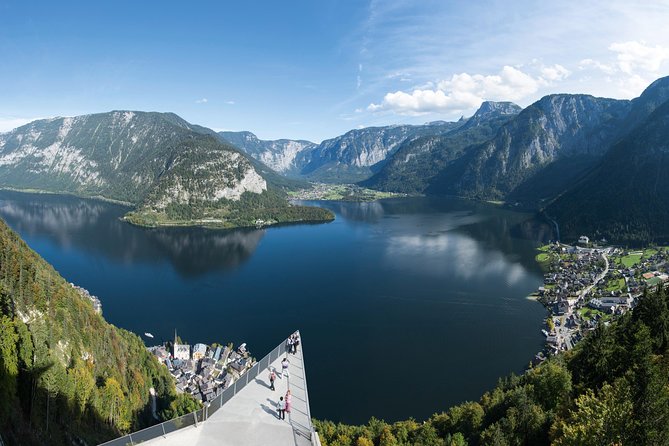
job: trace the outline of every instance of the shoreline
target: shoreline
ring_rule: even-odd
[[[202,228],[214,230],[253,229],[254,228],[259,229],[282,226],[304,224],[315,224],[330,223],[336,219],[335,214],[331,212],[332,218],[316,220],[298,220],[278,222],[262,221],[262,223],[255,223],[244,225],[230,224],[224,221],[203,221],[204,219],[184,221],[171,221],[163,223],[145,224],[137,221],[133,221],[132,217],[127,215],[137,211],[134,203],[109,198],[99,195],[85,195],[77,193],[64,191],[49,191],[41,189],[34,189],[16,188],[5,186],[0,186],[0,191],[5,191],[25,194],[48,195],[74,197],[87,200],[98,201],[122,206],[131,209],[123,215],[119,217],[119,220],[137,227],[146,228]],[[291,205],[291,200],[287,200]]]
[[[0,186],[0,191],[6,191],[13,192],[30,194],[53,195],[69,196],[83,199],[87,199],[120,205],[131,208],[135,206],[133,203],[109,198],[99,195],[85,195],[72,192],[62,191],[49,191],[41,189],[31,189],[17,188],[6,186]]]
[[[289,226],[304,224],[312,225],[332,223],[336,218],[324,220],[300,220],[270,223],[266,222],[262,224],[236,225],[226,226],[224,222],[206,222],[195,220],[191,222],[171,222],[152,224],[145,224],[133,221],[125,215],[118,218],[120,220],[133,226],[148,229],[171,228],[200,228],[212,230],[261,229],[274,227]]]

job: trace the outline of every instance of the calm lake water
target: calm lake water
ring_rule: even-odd
[[[546,313],[541,305],[525,298],[542,283],[542,274],[534,259],[536,246],[551,237],[550,228],[526,214],[512,212],[490,205],[452,199],[411,198],[368,203],[317,203],[336,212],[336,220],[329,224],[289,226],[259,230],[216,231],[201,229],[141,229],[119,221],[126,209],[118,205],[64,196],[24,194],[2,191],[0,195],[0,216],[65,277],[101,298],[105,318],[114,324],[137,333],[152,332],[156,341],[172,338],[175,330],[188,342],[246,343],[258,359],[297,328],[302,332],[313,417],[360,424],[373,416],[391,421],[413,417],[420,420],[461,401],[478,399],[483,392],[493,387],[500,376],[522,371],[542,345],[541,322]]]

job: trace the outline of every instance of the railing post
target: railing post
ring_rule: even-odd
[[[195,426],[196,427],[198,426],[197,417],[197,411],[193,411],[195,412],[192,412],[194,418]]]
[[[163,431],[163,436],[166,437],[166,433],[164,425],[165,425],[164,421],[162,424],[161,422],[161,426]]]
[[[134,446],[134,443],[132,439],[132,435],[130,433],[128,436],[130,440],[131,446]]]

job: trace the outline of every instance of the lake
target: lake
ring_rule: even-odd
[[[502,376],[521,372],[544,343],[540,325],[546,313],[541,305],[525,297],[542,284],[542,272],[534,260],[536,246],[552,238],[551,228],[529,215],[482,203],[446,198],[407,198],[368,203],[318,202],[336,213],[336,221],[327,224],[287,226],[263,229],[217,231],[198,228],[143,229],[118,220],[128,210],[119,205],[67,196],[29,194],[1,191],[0,216],[69,281],[84,287],[101,299],[106,320],[136,333],[153,332],[156,342],[173,338],[175,329],[186,342],[245,343],[258,359],[296,329],[302,332],[312,417],[361,424],[373,416],[391,421],[413,417],[420,420],[465,400],[476,400]]]

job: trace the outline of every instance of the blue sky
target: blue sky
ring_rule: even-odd
[[[617,98],[634,98],[655,78],[669,74],[669,1],[642,2],[622,1],[487,1],[335,0],[239,2],[226,1],[196,2],[145,1],[24,2],[0,0],[0,132],[36,118],[85,114],[120,109],[173,111],[191,122],[222,130],[251,130],[263,139],[300,138],[319,141],[358,127],[455,119],[472,114],[483,99],[511,100],[525,107],[547,93],[584,93]]]

